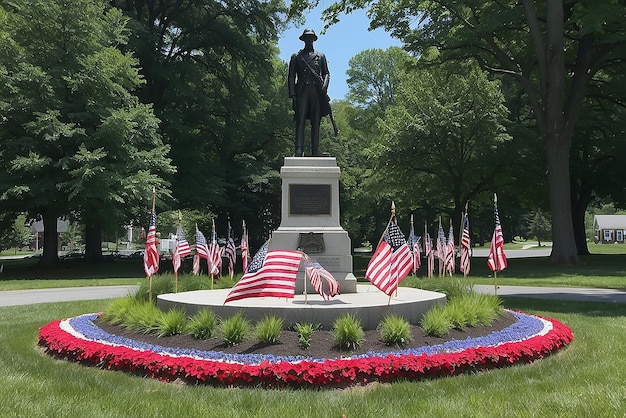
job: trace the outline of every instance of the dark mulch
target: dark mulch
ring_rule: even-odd
[[[305,350],[298,347],[298,332],[284,329],[277,344],[265,344],[252,337],[237,346],[226,346],[220,338],[213,338],[205,340],[198,340],[189,335],[180,335],[168,337],[160,337],[154,334],[137,334],[120,327],[98,320],[97,325],[109,333],[152,344],[170,347],[217,351],[233,354],[270,354],[278,356],[306,356],[314,358],[329,358],[366,353],[370,351],[377,352],[397,351],[398,347],[390,347],[381,342],[378,330],[365,330],[365,340],[357,350],[349,351],[340,349],[334,345],[332,331],[326,330],[316,330],[313,334],[310,347]],[[421,328],[417,326],[411,325],[412,341],[401,348],[413,348],[441,344],[450,340],[463,340],[469,337],[480,337],[503,329],[516,322],[517,318],[509,312],[505,312],[489,326],[469,327],[462,331],[453,329],[444,337],[434,337],[425,335]]]

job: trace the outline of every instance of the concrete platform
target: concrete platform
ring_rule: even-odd
[[[357,292],[339,295],[326,302],[318,294],[312,294],[306,295],[295,295],[294,299],[262,298],[250,298],[231,302],[227,305],[223,304],[230,289],[192,291],[159,295],[157,301],[157,307],[166,311],[172,308],[183,309],[189,316],[203,308],[209,308],[221,317],[229,317],[240,311],[251,321],[258,321],[266,315],[273,315],[284,318],[284,328],[290,328],[295,322],[321,324],[325,330],[332,329],[332,324],[337,317],[349,313],[360,319],[363,329],[375,329],[385,315],[395,314],[404,318],[412,324],[418,324],[423,314],[436,305],[446,303],[446,296],[441,293],[412,288],[400,287],[396,296],[390,298],[372,285],[357,285]]]

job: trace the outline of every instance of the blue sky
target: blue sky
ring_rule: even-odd
[[[322,36],[321,31],[324,25],[321,16],[321,11],[332,4],[331,0],[322,0],[317,8],[305,15],[306,22],[303,26],[293,27],[283,33],[279,41],[280,58],[287,62],[292,54],[302,48],[304,44],[298,39],[305,28],[312,28],[320,38],[314,44],[315,49],[325,53],[327,58],[331,77],[329,88],[329,95],[332,100],[343,99],[348,91],[346,71],[348,67],[348,61],[357,54],[363,50],[376,48],[385,49],[391,46],[402,46],[400,41],[393,38],[383,30],[368,31],[369,23],[365,10],[358,10],[350,14],[340,16],[340,22],[332,26]]]

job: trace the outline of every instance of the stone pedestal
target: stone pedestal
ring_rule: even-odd
[[[341,227],[339,219],[339,184],[340,170],[334,157],[286,157],[281,171],[282,191],[281,226],[272,235],[270,249],[300,249],[316,260],[338,280],[341,294],[356,292],[356,279],[352,271],[351,242],[347,232]],[[305,282],[307,286],[307,293],[315,293],[306,276],[302,265],[296,283],[296,294],[303,294]]]

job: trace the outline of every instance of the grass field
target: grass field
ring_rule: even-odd
[[[3,348],[0,352],[0,372],[4,378],[0,390],[0,416],[127,417],[162,417],[171,416],[208,417],[387,417],[437,417],[460,416],[489,417],[610,417],[626,415],[626,358],[623,354],[626,338],[626,305],[591,303],[543,301],[516,298],[504,301],[507,307],[558,319],[572,328],[575,339],[568,347],[557,354],[532,364],[443,379],[385,384],[342,390],[275,390],[198,387],[162,383],[125,374],[56,360],[40,353],[35,347],[38,328],[52,320],[105,309],[111,301],[72,302],[0,308],[0,334]]]

